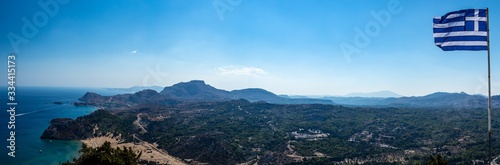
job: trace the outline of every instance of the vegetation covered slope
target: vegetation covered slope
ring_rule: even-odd
[[[88,138],[105,135],[109,133],[116,135],[122,134],[123,135],[127,135],[133,132],[134,128],[132,122],[136,119],[134,115],[128,113],[120,116],[111,114],[108,110],[99,109],[90,114],[80,117],[74,120],[70,119],[55,119],[51,120],[51,124],[42,134],[40,138],[44,139],[77,140],[86,139]]]
[[[282,105],[257,102],[253,103],[243,100],[220,102],[196,102],[173,105],[148,104],[135,106],[128,109],[115,110],[110,114],[91,119],[87,117],[82,127],[93,128],[93,122],[100,123],[99,130],[118,130],[123,132],[124,136],[133,136],[152,143],[157,143],[159,148],[164,149],[174,156],[195,161],[216,164],[231,164],[247,162],[257,162],[261,164],[282,164],[315,161],[325,163],[376,163],[401,162],[406,163],[425,162],[431,153],[439,153],[451,163],[470,163],[474,160],[483,160],[487,159],[486,140],[487,121],[485,109],[411,109],[347,107],[332,105],[309,104],[299,105]],[[147,130],[142,132],[131,124],[137,117],[141,118],[139,124]],[[494,142],[494,153],[498,154],[500,145]],[[493,122],[493,129],[499,129],[499,122]],[[500,117],[499,113],[493,113],[495,118]],[[108,124],[109,122],[122,124]],[[494,139],[499,137],[495,134]]]

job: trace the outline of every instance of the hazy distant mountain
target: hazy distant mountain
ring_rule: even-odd
[[[403,97],[397,98],[381,98],[351,97],[325,97],[325,99],[330,99],[336,103],[346,105],[369,106],[382,106],[405,107],[432,107],[441,108],[445,107],[454,108],[487,108],[487,98],[481,95],[470,95],[463,92],[457,93],[436,92],[428,95],[422,96]],[[500,96],[493,96],[492,99],[492,107],[499,107],[500,103]]]
[[[329,97],[323,97],[323,99],[329,99],[336,103],[336,104],[347,105],[366,106],[388,106],[393,98],[379,98],[373,97],[369,98],[365,97],[343,97],[331,96]]]
[[[162,91],[163,89],[163,87],[157,86],[132,86],[134,87],[126,88],[105,88],[106,90],[117,91],[127,93],[133,93],[148,89],[154,90],[158,92]]]
[[[284,98],[300,99],[304,99],[317,98],[321,98],[326,96],[310,96],[294,95],[290,95],[280,94],[282,95],[277,95]]]
[[[366,93],[350,93],[344,96],[347,97],[364,97],[381,98],[388,98],[393,97],[397,98],[398,97],[402,97],[402,95],[400,95],[391,91],[389,91],[385,90],[385,91],[372,92]]]
[[[266,90],[258,88],[247,88],[249,89],[234,90],[230,92],[231,94],[232,99],[236,99],[243,98],[250,101],[254,102],[255,101],[266,101],[267,99],[267,102],[277,102],[282,101],[287,99],[279,96],[278,96],[275,94]]]
[[[438,92],[424,96],[416,97],[404,97],[395,99],[390,101],[391,105],[401,106],[414,107],[444,107],[467,108],[487,108],[487,98],[483,96],[479,95],[470,95],[464,92],[458,93]]]

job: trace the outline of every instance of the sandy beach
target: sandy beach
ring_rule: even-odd
[[[144,141],[137,143],[122,143],[123,141],[118,137],[114,137],[114,138],[106,136],[98,137],[82,140],[80,141],[90,147],[97,147],[101,145],[106,141],[110,142],[112,147],[114,148],[118,147],[122,148],[124,146],[128,148],[131,147],[134,152],[138,153],[142,150],[142,156],[138,159],[143,160],[152,161],[163,164],[174,165],[185,165],[185,163],[178,158],[172,156],[168,154],[162,150],[158,149],[156,144],[152,144]]]

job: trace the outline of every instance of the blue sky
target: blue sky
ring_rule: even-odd
[[[434,45],[432,35],[432,18],[460,9],[489,7],[490,11],[492,80],[493,94],[500,94],[499,46],[500,42],[500,22],[500,3],[491,0],[479,1],[383,0],[374,1],[364,0],[321,0],[316,1],[302,0],[196,0],[122,0],[99,1],[95,0],[39,0],[24,1],[7,0],[0,2],[0,54],[6,55],[17,51],[17,86],[121,87],[156,85],[167,86],[183,81],[200,79],[215,87],[228,90],[254,87],[263,88],[279,94],[308,95],[342,95],[353,92],[372,92],[387,89],[406,96],[430,94],[437,91],[477,93],[486,94],[486,52],[442,51]],[[356,46],[357,29],[366,33],[366,26],[372,27],[368,42]],[[390,20],[380,23],[373,13],[390,13]],[[11,33],[23,37],[25,42],[14,44],[8,39]],[[341,48],[345,45],[355,45],[356,53],[347,53]],[[49,6],[50,13],[39,2],[57,2],[57,8]],[[33,24],[37,32],[26,30],[26,24]],[[0,67],[6,68],[6,63],[1,63]]]

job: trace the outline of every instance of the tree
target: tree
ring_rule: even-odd
[[[431,155],[429,158],[429,159],[427,163],[429,165],[446,165],[449,163],[439,154],[438,153],[435,157]]]
[[[118,146],[116,149],[112,148],[110,142],[106,141],[99,147],[95,148],[89,147],[85,144],[82,144],[82,149],[78,151],[82,155],[78,158],[74,158],[72,162],[66,162],[61,165],[90,165],[88,164],[97,165],[136,165],[138,158],[142,155],[142,151],[137,155],[133,152],[134,151],[130,148],[123,147],[121,150]]]

